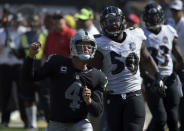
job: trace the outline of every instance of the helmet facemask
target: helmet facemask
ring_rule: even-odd
[[[94,57],[93,53],[95,49],[94,45],[95,44],[91,42],[79,41],[78,41],[76,45],[76,49],[78,54],[78,57],[82,60],[88,60],[93,57]]]
[[[83,30],[81,30],[75,34],[72,38],[70,42],[70,46],[71,56],[75,56],[79,58],[80,60],[85,61],[90,59],[94,57],[97,47],[95,39],[92,35],[88,33]]]
[[[145,8],[143,12],[143,19],[145,23],[146,28],[153,30],[160,28],[163,23],[164,25],[164,17],[165,19],[164,15],[164,11],[163,11],[161,6],[155,3],[150,3],[152,4],[148,4]]]
[[[110,36],[115,36],[116,37],[117,36],[123,31],[121,23],[122,23],[122,18],[120,16],[116,17],[110,14],[111,15],[107,16],[106,20],[105,18],[103,22],[102,21],[102,26],[105,26],[103,27],[105,32],[108,32],[106,33]]]
[[[123,13],[119,8],[112,6],[108,7],[106,7],[103,12],[101,17],[100,20],[101,27],[105,35],[107,35],[109,37],[113,38],[119,36],[123,31],[126,27],[126,22],[125,17]]]

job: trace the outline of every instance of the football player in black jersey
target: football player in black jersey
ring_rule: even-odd
[[[102,113],[103,109],[103,92],[105,87],[107,83],[107,80],[104,74],[100,71],[94,68],[89,67],[87,64],[90,59],[93,58],[97,47],[96,42],[93,36],[82,30],[74,35],[71,40],[70,44],[71,54],[72,58],[67,58],[60,55],[51,55],[41,69],[37,70],[33,70],[33,64],[35,56],[39,51],[41,44],[37,42],[31,44],[29,57],[25,61],[23,68],[23,76],[26,81],[33,81],[31,80],[37,81],[49,77],[51,78],[52,86],[50,90],[51,100],[51,104],[50,121],[45,131],[93,131],[91,123],[87,119],[88,112],[94,116],[98,116]]]

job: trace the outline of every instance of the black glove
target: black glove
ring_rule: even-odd
[[[155,80],[152,88],[153,92],[154,92],[161,97],[165,97],[166,96],[166,92],[165,91],[167,88],[167,86],[165,85],[159,72],[155,74]]]

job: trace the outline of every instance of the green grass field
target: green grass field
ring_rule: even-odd
[[[0,131],[34,131],[32,130],[21,128],[0,128]],[[44,131],[44,128],[38,128],[40,129],[36,130],[37,131]]]

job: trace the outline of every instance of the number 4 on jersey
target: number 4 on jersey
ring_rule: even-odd
[[[82,89],[82,84],[79,82],[74,82],[65,92],[65,98],[68,99],[72,101],[70,105],[70,108],[73,110],[79,109],[80,108],[80,104],[81,100],[79,95],[80,91],[81,87]]]

